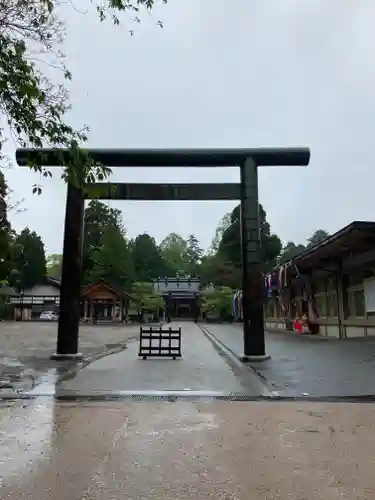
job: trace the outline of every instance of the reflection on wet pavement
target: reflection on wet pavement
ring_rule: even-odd
[[[45,398],[43,405],[37,401],[24,403],[16,402],[11,406],[0,408],[1,427],[0,498],[8,500],[95,500],[138,499],[169,500],[199,498],[259,500],[292,498],[301,500],[372,499],[375,488],[375,479],[373,475],[375,405],[365,404],[251,403],[215,401],[173,402],[54,403],[52,398]]]
[[[31,396],[36,395],[53,396],[57,394],[57,387],[59,383],[63,380],[71,379],[75,377],[79,371],[80,367],[79,363],[75,363],[68,367],[63,364],[54,368],[50,368],[47,372],[41,374],[35,382],[35,386],[33,389],[23,392]]]
[[[38,393],[41,393],[52,396],[56,394],[56,384],[61,376],[59,372],[55,367],[46,373],[44,373],[40,376],[36,385],[31,391],[27,391],[30,395]]]

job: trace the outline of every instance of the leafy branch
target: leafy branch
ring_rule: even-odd
[[[7,123],[15,143],[23,148],[66,148],[69,152],[68,157],[64,155],[62,178],[80,185],[106,179],[111,172],[109,168],[92,161],[87,153],[79,148],[87,139],[88,126],[84,126],[76,131],[66,120],[66,113],[69,109],[69,96],[63,80],[71,80],[72,76],[65,64],[65,55],[59,50],[66,35],[64,26],[57,16],[57,8],[61,2],[50,0],[0,0],[0,113]],[[118,14],[128,12],[132,14],[134,22],[139,22],[139,13],[142,8],[151,13],[155,0],[104,0],[95,6],[102,21],[109,17],[118,25],[120,21]],[[44,168],[43,155],[37,155],[29,164],[30,168],[45,177],[51,177],[51,172]],[[45,65],[54,70],[60,70],[63,77],[62,81],[54,81],[45,74]],[[2,146],[5,141],[4,131],[0,129],[0,159],[3,159]],[[36,184],[33,188],[34,193],[41,193],[41,186]]]

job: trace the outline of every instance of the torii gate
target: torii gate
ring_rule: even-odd
[[[93,161],[109,167],[240,167],[240,184],[159,184],[99,183],[80,188],[68,183],[67,192],[59,318],[58,327],[57,349],[51,358],[61,360],[82,359],[82,354],[78,353],[80,288],[81,283],[84,205],[84,198],[135,200],[212,200],[241,199],[242,288],[243,292],[243,334],[244,348],[243,361],[261,361],[269,358],[265,350],[264,323],[264,289],[260,258],[260,238],[258,208],[258,167],[281,166],[308,166],[310,158],[310,150],[306,148],[263,148],[257,149],[172,149],[165,150],[155,149],[93,149],[85,150]],[[15,154],[19,166],[26,166],[37,160],[48,167],[60,167],[68,163],[71,154],[69,150],[43,149],[18,149]]]

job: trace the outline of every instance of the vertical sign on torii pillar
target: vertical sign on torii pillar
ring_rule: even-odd
[[[251,361],[268,359],[265,348],[264,327],[264,301],[265,297],[260,256],[261,243],[260,238],[258,192],[258,166],[307,166],[310,159],[310,152],[308,148],[265,148],[259,149],[138,150],[112,150],[98,149],[86,150],[92,160],[109,167],[240,167],[241,184],[202,184],[186,185],[132,184],[122,183],[113,185],[106,183],[83,187],[68,185],[67,192],[62,273],[60,296],[60,311],[58,328],[57,351],[51,358],[62,360],[78,359],[83,356],[78,352],[80,290],[82,266],[82,250],[84,198],[150,200],[175,200],[178,192],[181,199],[188,200],[241,199],[242,286],[243,298],[243,330],[244,348],[243,361]],[[51,167],[60,167],[70,162],[72,157],[70,150],[38,149],[20,149],[15,153],[19,166],[28,166],[30,161]]]

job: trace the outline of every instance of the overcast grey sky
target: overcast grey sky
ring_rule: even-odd
[[[90,10],[83,16],[68,4],[64,8],[68,32],[66,51],[74,79],[71,88],[72,109],[70,117],[75,125],[87,124],[91,128],[89,145],[93,147],[241,147],[306,145],[311,147],[312,157],[309,168],[267,168],[260,171],[260,197],[273,230],[285,241],[303,242],[317,227],[333,232],[354,220],[374,220],[374,149],[371,144],[375,129],[375,0],[169,0],[169,5],[156,8],[154,16],[142,16],[142,24],[135,26],[135,37],[128,36],[125,25],[116,27],[98,22],[95,11],[87,0],[72,0],[77,7],[84,6]],[[229,202],[154,202],[111,202],[109,206],[121,208],[130,237],[146,230],[159,241],[169,232],[174,231],[183,235],[196,234],[203,246],[208,246],[221,216],[236,204]],[[26,225],[41,235],[49,252],[61,252],[66,188],[57,175],[45,184],[43,196],[31,196],[31,186],[39,177],[23,169],[16,168],[6,176],[17,198],[25,198],[26,213],[12,216],[12,223],[17,231]],[[125,181],[198,182],[222,182],[239,180],[239,172],[235,169],[117,169],[113,177]],[[164,30],[155,26],[155,18],[164,20]]]

